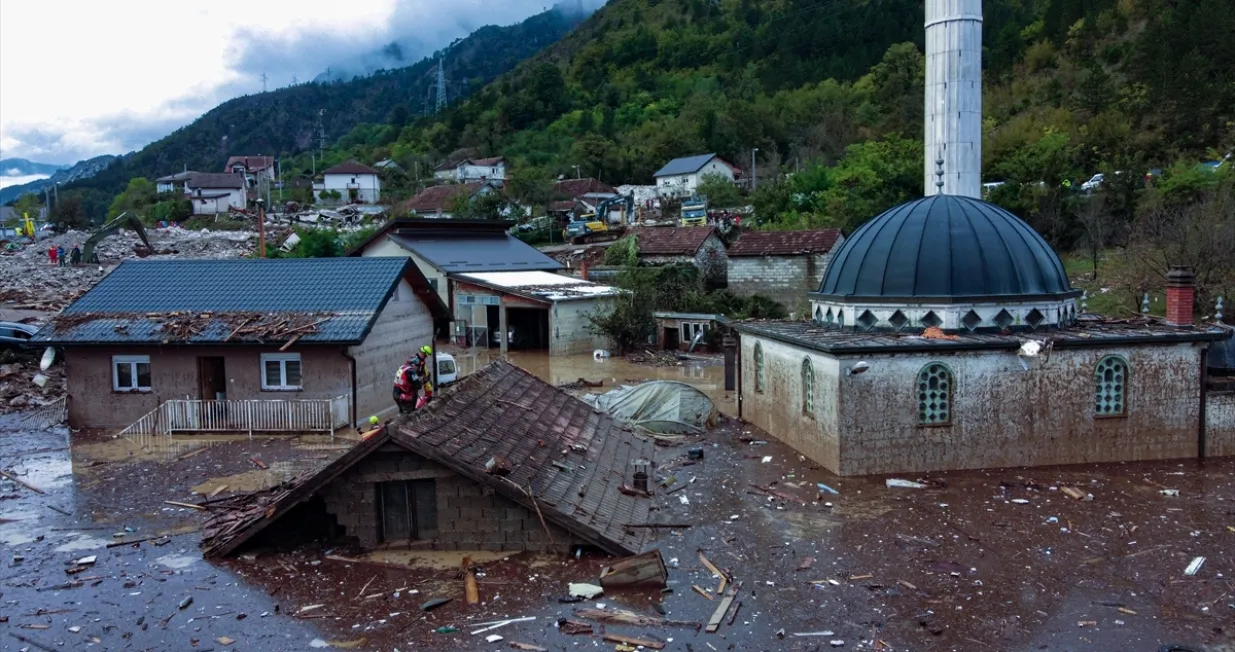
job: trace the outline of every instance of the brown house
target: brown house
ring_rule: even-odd
[[[207,524],[203,544],[207,556],[228,555],[259,535],[277,538],[280,524],[319,525],[317,531],[331,538],[348,540],[364,547],[394,546],[442,549],[568,551],[578,545],[592,545],[612,554],[639,553],[647,538],[651,499],[644,491],[655,453],[654,444],[573,396],[500,359],[444,390],[428,407],[390,424],[315,474],[271,496],[240,517],[227,513]]]
[[[435,322],[448,322],[448,311],[413,263],[405,258],[338,258],[330,259],[127,260],[38,332],[33,341],[64,349],[70,425],[77,428],[124,428],[132,425],[144,434],[180,431],[281,431],[330,430],[394,410],[390,386],[395,366],[431,340]]]
[[[635,238],[639,262],[644,265],[691,265],[698,269],[701,280],[710,287],[724,287],[727,281],[728,258],[725,245],[715,227],[650,227],[631,229],[626,236]]]
[[[451,217],[455,203],[461,196],[470,200],[481,195],[498,190],[492,183],[478,183],[449,184],[430,187],[425,189],[399,206],[398,212],[417,216],[428,217],[447,218]]]

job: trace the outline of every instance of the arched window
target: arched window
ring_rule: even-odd
[[[923,367],[918,375],[918,416],[920,425],[949,425],[951,421],[951,412],[954,382],[951,371],[941,363],[930,363]]]
[[[802,375],[802,389],[803,393],[802,408],[803,414],[814,417],[814,377],[813,368],[810,359],[808,358],[803,360],[801,373]]]
[[[754,353],[753,353],[755,369],[755,388],[756,392],[763,392],[765,385],[765,378],[763,352],[760,343],[756,343],[754,347]]]
[[[1098,363],[1095,370],[1095,415],[1100,417],[1107,416],[1126,416],[1127,402],[1127,384],[1129,373],[1128,363],[1119,356],[1109,355],[1101,359]]]

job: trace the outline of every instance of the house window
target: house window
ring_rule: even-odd
[[[275,353],[261,355],[262,371],[261,381],[263,390],[297,390],[302,389],[302,371],[300,354],[296,353],[290,354]]]
[[[763,392],[765,387],[765,378],[763,353],[762,348],[760,343],[756,343],[754,349],[755,379],[755,388],[756,392]]]
[[[954,384],[952,374],[946,366],[940,363],[931,363],[922,368],[918,376],[918,416],[920,425],[949,425],[951,421],[951,410]]]
[[[382,542],[431,539],[437,536],[438,530],[435,480],[423,480],[377,483],[377,503],[380,528],[379,536]]]
[[[117,392],[146,391],[151,390],[151,373],[149,356],[139,355],[120,355],[112,357],[113,379],[113,390]]]
[[[805,415],[814,418],[814,378],[813,367],[809,359],[804,359],[802,365],[802,389],[803,393],[802,410]]]
[[[689,344],[694,341],[694,337],[700,333],[708,331],[706,327],[703,323],[697,322],[682,322],[680,327],[682,342]]]
[[[1126,416],[1127,383],[1129,372],[1128,364],[1122,357],[1112,355],[1104,357],[1098,362],[1095,372],[1095,415],[1099,417],[1109,417]]]

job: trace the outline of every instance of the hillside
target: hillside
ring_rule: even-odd
[[[0,205],[7,204],[28,193],[41,193],[43,189],[59,183],[63,189],[65,184],[90,178],[105,168],[118,157],[110,155],[104,155],[81,161],[71,166],[59,166],[50,173],[51,177],[0,189]]]
[[[332,157],[438,159],[460,146],[505,156],[554,175],[572,173],[574,164],[613,183],[651,183],[651,173],[670,157],[713,150],[746,168],[755,147],[763,170],[837,162],[852,144],[906,137],[887,146],[911,150],[922,132],[922,0],[724,0],[613,0],[559,43],[522,64],[443,116],[416,122],[393,142],[374,143],[367,127],[340,141]],[[1080,178],[1126,158],[1148,167],[1235,146],[1235,50],[1226,42],[1235,25],[1227,0],[1088,0],[986,0],[985,7],[986,176],[996,179]],[[920,186],[920,176],[913,170],[911,187]]]
[[[20,158],[11,158],[7,159],[0,159],[0,176],[6,176],[15,177],[37,175],[49,175],[61,169],[70,167],[66,165],[39,163]]]
[[[423,113],[426,92],[434,78],[436,59],[427,58],[414,65],[341,82],[299,84],[265,93],[240,97],[221,104],[191,124],[125,158],[88,181],[72,184],[70,188],[86,191],[88,211],[93,214],[105,207],[102,197],[116,195],[132,177],[155,178],[181,169],[220,170],[228,156],[247,154],[279,155],[309,149],[316,141],[314,131],[320,110],[327,138],[332,142],[361,122],[384,121],[393,114],[405,116]],[[445,72],[451,84],[447,95],[453,99],[467,94],[563,36],[582,18],[553,8],[513,26],[483,27],[445,50]]]

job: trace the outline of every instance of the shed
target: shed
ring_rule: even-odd
[[[803,299],[802,293],[818,288],[834,252],[845,239],[839,228],[795,231],[745,231],[728,247],[728,287],[733,292],[746,295],[761,294],[783,303]]]
[[[626,237],[634,237],[640,264],[653,266],[666,265],[690,265],[698,269],[701,280],[710,288],[724,287],[727,283],[728,257],[725,245],[715,227],[647,227],[631,229]]]

